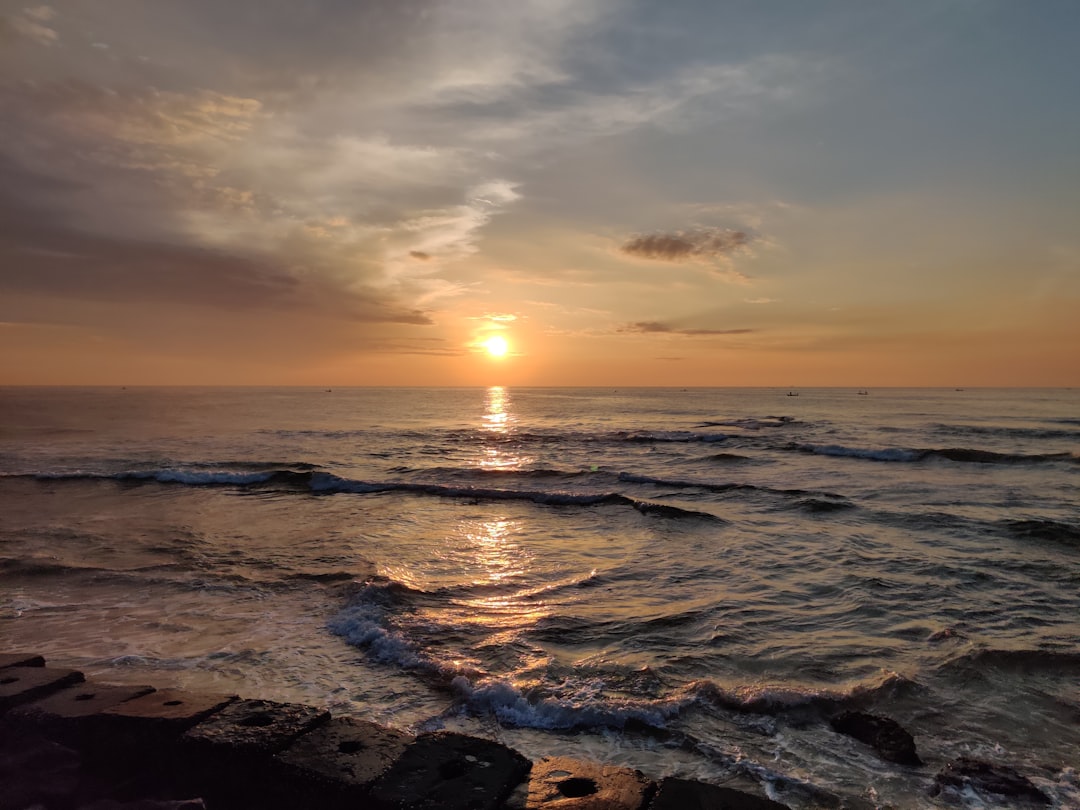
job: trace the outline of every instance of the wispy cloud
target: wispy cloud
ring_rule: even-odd
[[[676,262],[725,258],[745,249],[754,239],[750,234],[742,230],[715,228],[704,228],[637,235],[625,242],[620,248],[623,253],[636,257],[661,261]]]
[[[704,336],[735,335],[752,333],[757,330],[746,328],[715,329],[699,328],[685,328],[677,327],[667,323],[656,321],[644,321],[627,324],[616,330],[622,333],[649,334],[665,334],[687,336]]]

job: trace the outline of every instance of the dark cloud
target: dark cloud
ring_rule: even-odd
[[[415,250],[410,250],[409,254],[411,257],[420,261],[427,261],[431,259],[431,255],[423,251]]]
[[[621,251],[629,255],[660,261],[680,262],[698,259],[708,259],[729,256],[750,244],[752,236],[744,230],[711,228],[636,235],[620,247]]]
[[[332,279],[313,273],[297,273],[280,258],[256,253],[231,252],[169,242],[92,233],[78,228],[47,202],[50,198],[74,185],[27,170],[0,156],[0,293],[117,302],[210,306],[233,311],[279,311],[314,312],[354,321],[432,324],[431,319],[421,311],[406,309],[372,291],[347,291]]]
[[[662,322],[652,321],[630,323],[620,328],[618,332],[645,334],[669,334],[689,336],[726,335],[746,334],[756,331],[748,328],[725,329],[721,330],[694,328],[679,328]]]

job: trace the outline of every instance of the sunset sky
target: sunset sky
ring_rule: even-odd
[[[613,385],[729,386],[1080,385],[1080,2],[1070,0],[291,0],[81,0],[31,5],[0,0],[0,384]]]

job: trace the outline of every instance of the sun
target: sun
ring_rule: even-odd
[[[506,355],[509,349],[508,341],[502,335],[493,335],[483,342],[484,348],[491,357],[502,357]]]

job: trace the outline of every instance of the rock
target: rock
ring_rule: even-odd
[[[275,777],[277,766],[273,756],[286,748],[299,737],[330,720],[330,713],[324,709],[306,705],[254,699],[243,699],[226,706],[183,734],[174,781],[189,793],[202,796],[214,807],[265,807],[274,805],[278,788]]]
[[[671,777],[661,780],[657,794],[649,806],[649,810],[786,810],[786,806],[768,798],[725,787]]]
[[[63,689],[45,698],[10,709],[7,718],[9,722],[21,728],[34,729],[59,742],[79,748],[84,747],[93,736],[93,730],[98,720],[97,715],[104,710],[128,700],[154,692],[153,686],[130,686],[107,684],[89,681]]]
[[[0,653],[0,669],[16,666],[25,667],[33,667],[37,668],[45,666],[45,660],[42,656],[34,654],[10,653]]]
[[[27,808],[36,805],[51,806],[64,803],[76,794],[80,785],[81,762],[77,752],[39,736],[8,735],[6,729],[0,729],[0,808]]]
[[[534,763],[524,796],[517,796],[506,806],[512,810],[641,810],[655,790],[655,785],[639,771],[627,768],[610,766],[563,757],[545,757]]]
[[[980,793],[989,793],[1032,804],[1045,805],[1051,804],[1050,798],[1025,777],[1009,766],[992,764],[984,761],[963,757],[947,764],[937,775],[930,794],[935,796],[948,789],[972,789]]]
[[[923,764],[917,753],[912,735],[891,718],[850,711],[842,713],[833,717],[830,722],[833,729],[838,732],[854,738],[874,748],[882,759],[904,765],[919,766]]]
[[[78,810],[206,810],[206,803],[200,798],[181,800],[166,800],[144,799],[127,802],[121,802],[110,799],[104,799],[79,807]]]
[[[437,808],[441,810],[496,810],[529,772],[531,763],[517,752],[496,742],[449,732],[438,732],[419,736],[373,788],[371,795],[376,806],[399,808]]]
[[[321,807],[363,807],[368,805],[366,799],[374,782],[385,773],[402,754],[413,739],[409,734],[359,719],[343,717],[333,719],[299,738],[285,750],[274,757],[274,779],[279,783],[278,798],[295,807],[316,804]],[[313,795],[318,795],[318,802],[313,801]]]
[[[83,681],[85,676],[79,671],[33,666],[12,666],[0,670],[0,711],[6,711],[12,707],[39,699],[63,688]]]
[[[247,699],[230,703],[183,734],[183,743],[188,746],[201,749],[215,757],[237,755],[269,756],[282,750],[302,734],[329,720],[331,715],[326,710],[301,704],[289,704],[263,700]]]

